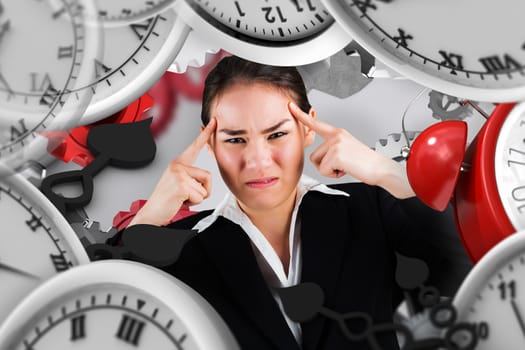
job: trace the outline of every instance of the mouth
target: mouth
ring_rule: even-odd
[[[265,177],[263,178],[253,179],[246,182],[246,185],[251,188],[266,188],[272,186],[276,183],[277,183],[278,179],[277,177]]]

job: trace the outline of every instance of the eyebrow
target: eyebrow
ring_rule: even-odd
[[[234,136],[243,135],[247,133],[247,131],[242,129],[232,129],[224,128],[217,131],[220,132],[228,134],[226,135]],[[284,124],[287,122],[291,121],[291,119],[287,118],[268,128],[265,129],[260,133],[264,134],[272,132],[278,129]]]

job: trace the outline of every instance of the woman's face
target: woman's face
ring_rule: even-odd
[[[295,194],[296,185],[302,173],[304,160],[304,149],[314,141],[314,132],[301,124],[293,117],[288,108],[291,97],[283,91],[264,83],[236,83],[213,100],[210,117],[217,117],[217,126],[215,135],[210,143],[223,179],[228,187],[243,207],[253,210],[267,210],[277,207]],[[309,114],[315,114],[312,109]]]

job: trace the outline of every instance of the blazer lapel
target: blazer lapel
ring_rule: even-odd
[[[330,195],[328,201],[325,194],[310,190],[304,197],[300,207],[301,227],[301,235],[303,262],[301,278],[301,282],[312,282],[318,284],[324,292],[325,298],[324,307],[333,308],[336,289],[339,279],[343,255],[348,243],[348,207],[344,203],[345,197]],[[313,319],[302,324],[303,340],[303,350],[311,350],[317,348],[322,329],[326,322],[326,316],[318,315]]]
[[[264,280],[254,256],[249,239],[241,227],[220,216],[213,225],[213,232],[204,231],[199,234],[200,240],[231,290],[233,296],[247,315],[278,349],[300,349],[283,316]]]

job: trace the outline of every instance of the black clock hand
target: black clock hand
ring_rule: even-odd
[[[14,95],[14,93],[13,91],[7,82],[5,78],[1,72],[0,73],[0,84],[5,86],[10,95]]]
[[[10,20],[7,20],[7,21],[0,25],[0,41],[1,41],[3,36],[10,28]]]
[[[34,279],[40,279],[40,277],[34,275],[28,272],[22,270],[0,262],[0,270],[4,270],[8,271],[24,276]]]
[[[525,324],[522,316],[514,300],[515,299],[511,299],[511,304],[512,308],[520,326],[520,328],[524,336],[525,336]]]

